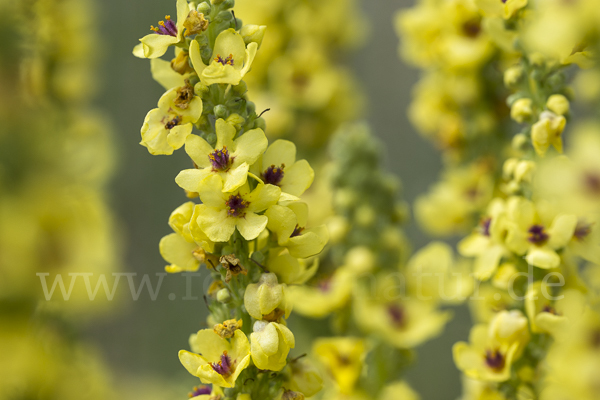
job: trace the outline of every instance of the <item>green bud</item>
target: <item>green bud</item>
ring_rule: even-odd
[[[203,2],[199,4],[197,8],[197,11],[204,14],[204,15],[208,15],[209,14],[211,9],[211,5],[207,2]]]
[[[195,94],[199,96],[203,96],[207,94],[208,94],[209,90],[210,90],[209,87],[200,82],[199,82],[195,84],[194,89]]]
[[[247,114],[251,114],[255,113],[256,109],[255,103],[248,101],[246,105],[246,111],[249,113]]]
[[[258,128],[263,130],[263,132],[266,128],[266,122],[262,117],[256,119],[254,124],[255,128]]]
[[[219,12],[215,18],[215,22],[225,22],[229,21],[233,19],[233,16],[231,12],[226,10],[224,11]]]
[[[227,303],[231,301],[231,295],[228,289],[226,288],[222,288],[224,289],[220,289],[217,293],[217,300],[222,303]]]
[[[244,40],[246,44],[253,42],[257,43],[257,44],[260,49],[265,33],[267,27],[264,25],[246,25],[241,28],[240,33]]]
[[[223,118],[223,119],[227,118],[227,117],[229,113],[227,107],[221,104],[214,106],[213,111],[214,113],[217,118]]]
[[[222,6],[226,9],[233,8],[235,5],[235,0],[225,0],[224,2],[223,0]]]
[[[224,0],[211,0],[211,3],[214,5],[221,5],[219,4],[223,3]]]
[[[216,144],[217,138],[215,133],[209,133],[206,137],[207,142],[212,146],[213,146]]]
[[[245,94],[247,91],[248,90],[247,85],[244,81],[240,81],[240,83],[232,88],[233,92],[238,95],[240,96]]]

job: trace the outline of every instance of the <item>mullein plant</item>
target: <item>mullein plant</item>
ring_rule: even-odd
[[[405,62],[421,70],[421,78],[413,90],[413,99],[408,110],[409,119],[418,131],[442,151],[444,168],[440,181],[434,184],[428,193],[419,197],[415,204],[415,219],[425,231],[436,237],[445,237],[467,233],[494,194],[494,180],[501,172],[503,152],[509,143],[504,133],[509,110],[505,103],[506,91],[502,84],[499,70],[514,57],[513,51],[508,49],[511,37],[504,31],[501,20],[482,19],[479,9],[472,0],[421,0],[413,7],[399,12],[395,19],[397,31],[401,38],[400,55]],[[514,7],[510,1],[506,7],[507,16],[514,12]]]
[[[363,43],[367,33],[366,21],[355,0],[331,0],[327,1],[311,0],[241,0],[237,6],[236,15],[241,18],[262,25],[252,34],[262,38],[268,25],[268,33],[265,37],[261,49],[261,56],[256,59],[254,71],[248,78],[247,82],[260,109],[271,108],[264,116],[269,126],[268,138],[293,138],[301,154],[306,154],[313,160],[325,156],[324,151],[331,135],[342,123],[359,120],[363,111],[363,97],[356,79],[350,70],[343,65],[346,57],[355,49]]]
[[[208,269],[212,280],[205,297],[210,313],[207,322],[208,327],[190,335],[190,348],[179,352],[179,359],[189,373],[199,378],[199,385],[190,390],[190,397],[201,399],[300,399],[311,396],[321,390],[322,380],[313,367],[292,350],[295,346],[295,338],[286,321],[292,311],[290,285],[301,285],[315,273],[317,265],[308,260],[322,251],[328,240],[328,230],[323,226],[309,226],[307,205],[299,197],[312,185],[314,173],[308,162],[296,157],[296,145],[291,141],[280,139],[269,144],[265,132],[265,121],[248,96],[244,77],[257,67],[254,62],[262,43],[265,26],[245,25],[236,17],[233,0],[192,1],[176,0],[176,15],[165,17],[133,50],[135,56],[151,59],[152,76],[167,90],[158,101],[158,106],[147,114],[141,130],[142,143],[152,155],[168,155],[183,147],[191,159],[190,168],[180,172],[175,179],[189,200],[173,211],[168,221],[173,232],[160,240],[160,252],[168,264],[166,271],[172,273],[196,271],[201,267]]]
[[[451,314],[440,310],[439,305],[458,302],[470,293],[469,282],[452,282],[452,274],[469,267],[463,262],[458,262],[447,245],[435,243],[420,251],[409,259],[410,247],[400,228],[407,217],[407,205],[398,199],[399,181],[382,169],[383,146],[370,132],[368,126],[361,124],[345,126],[334,136],[330,145],[331,165],[329,174],[333,191],[334,215],[329,222],[331,244],[320,258],[321,266],[317,275],[304,286],[290,287],[291,298],[297,312],[308,318],[324,320],[311,334],[318,337],[312,347],[312,356],[317,359],[327,383],[322,399],[386,399],[390,398],[417,399],[417,395],[403,379],[403,373],[414,360],[414,348],[441,333]],[[439,274],[449,279],[440,288]],[[315,326],[306,320],[305,326]]]
[[[480,0],[473,3],[482,25],[493,40],[505,42],[512,61],[502,66],[504,85],[510,94],[506,99],[513,123],[506,131],[512,145],[502,153],[502,173],[492,184],[497,189],[472,232],[458,243],[458,250],[463,256],[474,258],[473,275],[478,281],[478,289],[471,298],[474,324],[468,342],[457,343],[453,349],[455,363],[464,375],[464,399],[540,399],[544,400],[597,399],[600,395],[600,311],[598,304],[600,265],[600,236],[597,225],[600,208],[600,133],[597,109],[599,95],[597,55],[600,14],[595,1],[560,2],[494,1]],[[583,100],[578,122],[574,120],[570,102],[577,95]],[[574,77],[573,86],[567,85],[567,77]],[[585,116],[587,106],[591,115]]]
[[[52,301],[46,301],[37,273],[44,273],[49,289],[59,273],[68,289],[70,273],[91,273],[95,275],[117,271],[118,258],[114,240],[113,217],[105,201],[105,183],[111,172],[112,152],[110,127],[100,112],[93,106],[95,49],[98,43],[92,2],[85,0],[36,0],[17,2],[2,0],[0,4],[0,13],[3,17],[0,50],[0,191],[0,343],[0,399],[30,398],[45,399],[72,399],[84,397],[91,399],[115,398],[107,371],[93,348],[79,340],[80,325],[109,307],[109,302],[99,297],[91,302],[84,285],[74,285],[68,302],[61,299],[59,290],[55,291]]]

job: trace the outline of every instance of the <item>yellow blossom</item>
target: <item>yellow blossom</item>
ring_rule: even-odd
[[[566,119],[561,115],[557,115],[549,111],[545,111],[540,114],[540,119],[532,127],[531,134],[533,145],[538,155],[543,156],[551,144],[560,154],[563,150],[562,133],[566,124]]]
[[[315,318],[323,318],[332,312],[341,308],[349,301],[352,289],[354,274],[343,268],[339,268],[329,277],[325,277],[319,280],[315,285],[311,286],[304,285],[300,286],[291,286],[289,289],[294,308],[297,313]]]
[[[274,322],[260,321],[256,321],[253,328],[253,332],[250,336],[251,344],[251,351],[252,359],[257,368],[265,370],[280,371],[285,367],[287,356],[291,348],[295,348],[295,339],[291,331],[284,325]]]
[[[330,338],[320,338],[315,341],[313,347],[313,352],[315,356],[324,366],[337,385],[341,393],[346,394],[352,393],[357,381],[362,373],[367,347],[363,339],[351,337],[334,337]]]
[[[251,42],[246,46],[243,37],[232,29],[222,31],[216,39],[212,55],[212,59],[208,66],[203,61],[200,52],[200,47],[198,41],[194,40],[190,46],[190,57],[194,68],[202,83],[208,86],[214,84],[220,83],[225,84],[238,85],[245,74],[249,71],[257,51],[258,45],[256,42]]]
[[[229,340],[222,338],[211,329],[204,329],[190,336],[190,343],[193,353],[185,350],[179,351],[179,358],[184,367],[193,375],[199,377],[202,382],[207,384],[211,383],[218,386],[227,388],[235,386],[235,382],[240,373],[249,365],[250,359],[250,346],[247,338],[242,331],[236,330],[232,339]]]
[[[197,222],[199,227],[208,237],[212,242],[227,242],[236,228],[246,240],[253,240],[265,229],[268,221],[266,216],[257,214],[278,202],[280,195],[280,189],[272,185],[258,184],[254,190],[250,191],[248,184],[245,184],[235,191],[228,193],[223,193],[223,182],[219,176],[214,175],[206,178],[199,194],[203,204],[198,205],[198,213]]]
[[[202,111],[202,102],[201,98],[192,94],[190,97],[186,98],[185,103],[179,102],[180,97],[180,93],[177,88],[171,88],[159,99],[158,108],[151,110],[146,116],[141,131],[142,140],[140,144],[148,148],[149,153],[156,155],[161,154],[168,155],[172,154],[174,150],[181,148],[192,131],[194,123],[200,118]]]
[[[528,98],[521,98],[514,102],[511,108],[511,118],[517,122],[522,123],[529,118],[533,114],[532,105],[532,100]]]
[[[266,273],[261,275],[258,283],[248,285],[244,294],[244,304],[249,314],[257,320],[278,321],[281,316],[288,318],[292,308],[292,304],[289,298],[287,285],[278,283],[277,276],[273,273]]]
[[[566,97],[560,94],[552,94],[548,99],[546,103],[546,107],[551,111],[558,115],[564,115],[568,113],[570,107],[569,102]]]
[[[165,54],[169,47],[182,41],[184,36],[184,24],[190,10],[190,6],[186,0],[177,0],[177,22],[174,24],[169,16],[164,17],[166,21],[160,21],[157,28],[151,27],[155,32],[151,34],[147,35],[140,39],[141,43],[134,47],[133,53],[136,57],[145,58],[158,58]]]
[[[286,248],[270,248],[266,266],[268,270],[275,273],[281,282],[288,284],[295,284],[300,285],[306,283],[317,271],[320,259],[316,258],[312,261],[308,261],[291,256]]]
[[[268,229],[277,236],[277,241],[279,246],[287,248],[292,257],[303,258],[309,257],[320,253],[323,249],[328,239],[328,232],[324,224],[314,228],[306,228],[308,216],[308,207],[306,203],[298,202],[293,202],[285,206],[275,205],[269,208],[265,214],[269,218]]]
[[[181,171],[176,178],[178,185],[191,192],[201,192],[207,177],[219,176],[223,181],[223,192],[231,192],[237,189],[247,181],[249,167],[257,160],[267,147],[267,139],[262,129],[254,129],[247,132],[235,139],[236,131],[234,127],[222,119],[218,119],[215,125],[217,140],[214,150],[207,141],[196,135],[189,136],[186,141],[186,151],[197,167],[196,169],[189,169]]]

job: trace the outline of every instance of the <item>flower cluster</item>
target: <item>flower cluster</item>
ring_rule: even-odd
[[[401,39],[400,52],[403,60],[422,69],[422,77],[414,89],[413,99],[408,111],[410,120],[419,132],[431,140],[443,153],[444,171],[440,180],[427,194],[421,195],[415,205],[415,217],[424,230],[435,236],[447,236],[466,233],[494,194],[493,177],[500,172],[502,152],[507,144],[504,132],[509,110],[504,103],[506,90],[502,84],[498,70],[513,58],[512,51],[506,50],[512,38],[505,32],[502,15],[512,15],[520,6],[511,2],[503,8],[498,5],[493,18],[484,18],[475,2],[467,0],[435,1],[418,1],[413,8],[401,11],[396,18],[396,27]]]
[[[109,124],[94,105],[97,32],[92,0],[33,0],[25,2],[1,1],[0,8],[2,19],[2,42],[0,49],[0,220],[0,367],[2,371],[0,398],[80,398],[83,392],[88,399],[114,398],[105,367],[92,349],[80,340],[81,326],[111,304],[99,297],[92,303],[84,287],[71,287],[69,302],[55,295],[50,302],[45,300],[38,273],[51,285],[64,276],[68,286],[68,273],[110,274],[118,269],[118,257],[115,247],[113,217],[105,200],[105,183],[111,172],[113,152]]]
[[[175,180],[190,199],[199,198],[200,202],[188,201],[173,211],[168,222],[174,232],[164,237],[160,243],[160,252],[169,264],[165,269],[171,273],[197,271],[203,264],[210,272],[212,281],[206,297],[210,313],[207,329],[201,329],[190,337],[191,351],[183,350],[179,352],[180,363],[206,386],[197,387],[190,395],[195,398],[254,399],[300,399],[311,396],[321,389],[321,380],[310,365],[298,359],[289,360],[289,353],[295,346],[295,336],[285,323],[293,308],[289,285],[301,285],[316,272],[317,263],[310,267],[307,259],[321,252],[330,236],[325,226],[309,226],[307,204],[299,198],[313,184],[314,172],[306,160],[297,160],[295,143],[281,139],[269,144],[264,132],[265,123],[247,97],[247,86],[242,79],[250,71],[263,38],[265,26],[243,25],[233,12],[234,0],[218,0],[190,3],[186,0],[177,0],[177,19],[168,17],[134,48],[137,57],[150,58],[153,76],[167,90],[146,117],[141,130],[142,144],[153,154],[170,154],[183,146],[194,167],[180,172]],[[172,48],[173,52],[171,62],[160,59]]]
[[[289,288],[296,311],[310,318],[329,318],[330,326],[328,336],[317,338],[312,350],[332,384],[326,394],[326,398],[343,399],[350,395],[363,399],[405,398],[416,400],[417,396],[402,379],[402,372],[413,360],[412,349],[441,333],[451,314],[438,310],[441,302],[451,302],[457,293],[446,292],[449,298],[441,299],[438,274],[449,277],[462,267],[456,263],[449,247],[441,244],[435,244],[417,253],[408,261],[408,244],[400,228],[407,217],[407,206],[398,200],[399,184],[395,178],[382,170],[383,147],[364,124],[344,127],[334,136],[330,146],[332,161],[330,169],[334,214],[329,223],[332,244],[321,259],[320,273],[310,280],[308,286]],[[471,288],[464,284],[463,289],[467,296]],[[318,335],[324,336],[321,326]],[[432,277],[423,280],[423,274]],[[448,283],[448,288],[458,286]]]
[[[311,0],[256,0],[239,2],[236,15],[268,27],[268,33],[264,38],[261,50],[261,57],[257,58],[255,71],[248,78],[248,84],[258,104],[271,110],[264,116],[269,125],[269,137],[293,139],[303,153],[319,155],[326,146],[330,136],[343,123],[356,120],[362,116],[364,102],[355,77],[342,63],[344,56],[363,42],[366,35],[366,22],[355,0],[331,0],[327,1]],[[252,34],[262,38],[264,27],[247,27]]]
[[[459,254],[474,259],[473,274],[479,282],[471,301],[474,323],[468,342],[457,343],[453,349],[455,363],[465,376],[465,399],[593,399],[599,397],[598,385],[600,314],[597,306],[600,263],[600,234],[596,231],[599,213],[600,137],[597,115],[577,124],[571,120],[570,100],[574,97],[574,90],[566,84],[567,76],[576,75],[574,87],[580,90],[582,98],[597,107],[598,91],[592,85],[598,74],[593,55],[597,52],[598,12],[592,1],[565,2],[491,1],[481,0],[468,4],[487,38],[496,45],[503,78],[489,76],[490,85],[505,86],[510,115],[498,114],[494,125],[501,128],[507,138],[499,142],[494,162],[500,162],[501,169],[484,171],[486,195],[477,199],[477,207],[469,209],[469,215],[481,209],[478,224],[460,218],[461,230],[472,226],[472,232],[458,243]],[[411,53],[420,60],[438,60],[448,54],[438,48],[445,40],[434,39],[439,32],[421,36],[423,46],[409,46]],[[420,5],[421,23],[428,26],[439,20],[435,12]],[[430,203],[425,211],[435,217],[455,204]],[[563,156],[563,132],[569,131],[568,154]],[[452,0],[445,3],[464,10],[466,2]],[[438,188],[448,193],[459,186],[455,184]],[[575,66],[592,68],[581,73]],[[473,53],[460,46],[462,55]],[[444,59],[442,69],[453,64]]]

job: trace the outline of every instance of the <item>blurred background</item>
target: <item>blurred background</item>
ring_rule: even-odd
[[[188,159],[182,151],[168,157],[152,157],[139,143],[139,131],[145,115],[154,105],[164,90],[151,79],[149,62],[132,57],[131,51],[139,38],[148,32],[149,25],[162,18],[166,10],[174,10],[174,2],[170,0],[103,0],[99,5],[101,39],[101,93],[97,103],[110,117],[114,127],[117,156],[116,173],[110,185],[110,202],[117,215],[120,244],[124,252],[124,271],[153,274],[162,272],[165,264],[158,251],[158,243],[161,237],[170,232],[167,222],[169,214],[185,200],[173,179],[180,170],[188,167]],[[402,179],[404,199],[411,203],[436,180],[441,166],[440,155],[433,146],[415,132],[406,116],[412,88],[418,77],[417,71],[403,64],[398,57],[398,40],[393,25],[393,17],[397,10],[414,5],[410,0],[372,0],[360,2],[364,16],[371,28],[366,43],[346,61],[357,76],[368,97],[367,119],[376,135],[384,142],[388,153],[384,155],[387,168]],[[180,300],[186,278],[179,275],[165,276],[158,298],[153,302],[145,291],[137,301],[124,298],[115,314],[98,318],[87,328],[86,335],[100,346],[117,379],[127,376],[152,377],[159,381],[180,382],[188,388],[198,381],[183,370],[177,357],[178,350],[187,347],[188,333],[195,331],[204,320],[207,310],[201,297],[196,301]],[[455,308],[455,317],[447,327],[443,336],[418,348],[418,363],[409,371],[408,380],[424,399],[457,399],[460,393],[459,374],[452,361],[451,347],[454,342],[466,339],[471,323],[465,306]],[[405,229],[416,250],[429,241],[412,221]],[[199,280],[193,282],[195,296],[201,291]]]

